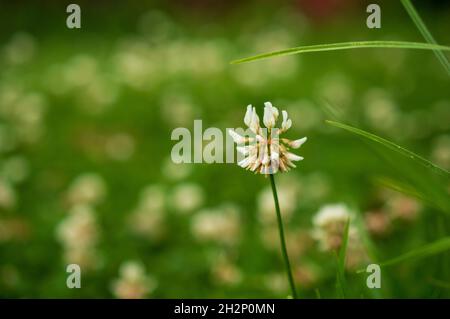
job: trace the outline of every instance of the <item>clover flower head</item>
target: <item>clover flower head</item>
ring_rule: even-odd
[[[289,151],[291,149],[296,149],[306,142],[307,138],[305,137],[295,140],[279,137],[284,133],[292,126],[292,122],[285,110],[281,111],[282,117],[280,128],[276,127],[280,111],[269,102],[264,102],[263,128],[260,124],[260,120],[255,108],[248,104],[246,113],[244,117],[244,122],[248,129],[244,134],[240,134],[234,130],[229,130],[229,134],[237,145],[237,150],[244,158],[238,162],[238,165],[253,172],[263,174],[273,174],[281,170],[281,172],[285,172],[297,166],[293,162],[303,160],[303,157],[294,154]]]

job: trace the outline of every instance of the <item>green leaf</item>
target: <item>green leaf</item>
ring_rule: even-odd
[[[232,61],[231,64],[237,64],[274,57],[279,56],[283,56],[304,53],[311,52],[330,51],[351,49],[372,48],[389,48],[410,49],[433,50],[441,50],[450,51],[450,47],[441,45],[416,42],[394,41],[356,41],[354,42],[348,42],[303,46],[265,53],[252,56]]]
[[[424,158],[392,142],[373,134],[357,128],[341,123],[333,121],[325,121],[331,125],[343,129],[359,136],[377,151],[392,168],[391,173],[396,178],[386,179],[384,181],[390,181],[391,187],[408,195],[412,195],[425,201],[443,211],[450,213],[450,198],[447,190],[450,180],[450,176],[449,172]],[[388,170],[389,166],[384,169]]]
[[[410,16],[414,23],[428,43],[433,44],[437,44],[437,43],[432,35],[429,31],[425,24],[416,10],[410,0],[401,0],[403,5]],[[436,56],[443,66],[446,71],[450,76],[450,64],[447,58],[441,50],[435,50],[434,52]]]
[[[450,237],[447,237],[421,247],[389,260],[384,262],[380,263],[380,266],[385,267],[394,265],[405,261],[419,259],[427,257],[441,253],[450,250]],[[364,272],[366,269],[359,269],[358,273]]]

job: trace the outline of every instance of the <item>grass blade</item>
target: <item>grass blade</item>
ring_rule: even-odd
[[[425,24],[416,10],[410,0],[400,0],[411,18],[421,33],[428,43],[433,44],[437,44],[437,43],[432,35],[429,31]],[[434,52],[436,56],[443,66],[446,71],[450,76],[450,64],[447,58],[441,50],[435,50]]]
[[[443,176],[448,176],[450,173],[446,170],[436,165],[424,158],[396,144],[387,140],[376,135],[354,127],[341,123],[327,120],[326,123],[336,127],[344,129],[348,131],[356,134],[380,144],[400,154],[413,160],[423,166]]]
[[[450,237],[447,237],[421,247],[417,249],[411,251],[397,257],[384,262],[380,263],[380,266],[384,267],[393,265],[409,260],[413,260],[427,257],[441,253],[450,250]],[[366,270],[361,268],[358,273],[364,272]]]
[[[345,266],[346,254],[348,243],[349,232],[350,220],[347,220],[344,230],[341,247],[340,248],[339,253],[337,257],[337,280],[336,284],[339,292],[340,292],[342,297],[345,298],[346,283],[345,276]]]
[[[390,181],[389,186],[410,196],[414,196],[439,209],[450,214],[450,198],[448,195],[448,185],[450,181],[450,175],[448,171],[434,164],[422,157],[394,143],[369,132],[335,121],[325,121],[331,125],[340,128],[363,138],[363,141],[367,143],[369,147],[376,151],[388,165],[384,167],[384,174],[388,174],[390,178],[384,181]],[[378,171],[377,175],[381,174]]]
[[[441,50],[450,51],[450,47],[436,44],[415,42],[395,41],[357,41],[353,42],[348,42],[302,46],[260,54],[232,61],[231,64],[237,64],[274,57],[290,55],[311,52],[330,51],[351,49],[372,48],[387,48],[410,49],[435,50]]]

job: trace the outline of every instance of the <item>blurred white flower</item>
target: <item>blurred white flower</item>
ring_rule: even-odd
[[[351,222],[354,217],[354,213],[344,204],[329,204],[322,207],[313,219],[313,223],[314,227],[313,232],[313,237],[319,241],[320,248],[325,251],[337,251],[341,247],[345,229],[346,223],[350,221],[345,267],[348,269],[354,269],[367,260],[367,254],[362,241],[359,231]]]
[[[175,186],[171,195],[171,200],[170,202],[174,210],[180,213],[187,213],[192,211],[198,208],[203,204],[205,197],[203,189],[197,184],[193,183],[182,183]]]
[[[156,281],[153,277],[146,274],[144,266],[140,262],[136,261],[127,261],[120,266],[119,273],[119,278],[113,281],[112,286],[112,291],[114,295],[118,298],[125,299],[141,299],[145,297],[150,293],[153,292],[156,287]]]
[[[192,235],[199,241],[210,241],[225,244],[234,244],[239,240],[240,230],[240,221],[238,208],[231,204],[226,204],[214,209],[203,209],[193,216],[191,226]]]
[[[320,247],[324,250],[334,250],[340,247],[346,223],[351,220],[353,214],[345,204],[328,204],[320,208],[318,212],[313,218],[313,224],[314,228],[313,233],[314,238],[319,241]]]
[[[81,249],[95,246],[99,237],[94,210],[90,207],[86,205],[78,205],[71,209],[68,216],[58,225],[56,232],[57,238],[60,240],[64,247]]]
[[[141,193],[139,201],[136,207],[130,216],[130,226],[132,231],[139,235],[152,239],[159,239],[165,231],[164,223],[165,203],[165,191],[163,187],[159,185],[152,185],[145,188]]]
[[[306,137],[296,140],[291,140],[279,137],[291,127],[292,123],[286,111],[282,110],[282,117],[281,128],[275,127],[279,114],[278,109],[269,102],[265,102],[264,114],[263,121],[266,128],[263,129],[260,125],[260,120],[255,108],[249,104],[244,118],[244,122],[251,131],[249,136],[241,136],[233,130],[229,130],[230,135],[238,146],[237,151],[242,154],[245,158],[238,163],[239,166],[256,173],[266,174],[273,174],[279,171],[285,172],[296,166],[292,161],[300,161],[304,158],[288,151],[292,148],[297,149],[306,141]]]
[[[77,205],[70,210],[68,216],[60,222],[56,229],[56,236],[63,247],[63,256],[66,263],[74,263],[80,265],[83,269],[88,270],[98,267],[101,263],[101,259],[96,247],[99,237],[99,232],[94,211],[90,206],[84,205]]]
[[[84,173],[76,178],[71,184],[67,192],[67,198],[70,204],[96,204],[103,200],[106,194],[106,184],[101,176],[95,173]]]

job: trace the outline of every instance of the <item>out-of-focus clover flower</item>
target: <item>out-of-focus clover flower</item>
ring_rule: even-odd
[[[325,251],[336,251],[341,247],[345,229],[346,223],[352,220],[354,214],[345,204],[330,204],[322,207],[313,219],[314,228],[313,233],[313,237],[319,241],[320,248]],[[354,269],[367,260],[367,254],[362,242],[358,229],[350,223],[346,256],[346,262],[345,267],[348,269]]]
[[[95,212],[91,207],[84,205],[79,205],[72,208],[69,213],[70,213],[59,225],[57,229],[57,237],[65,247],[81,247],[81,248],[93,246],[96,244],[98,237],[98,231],[95,219]]]
[[[152,239],[159,239],[164,234],[165,228],[164,224],[165,202],[165,191],[163,187],[159,185],[152,185],[145,188],[141,193],[137,206],[130,216],[130,226],[132,231],[139,235]]]
[[[119,278],[115,280],[112,284],[112,291],[114,295],[118,298],[123,299],[141,299],[145,297],[150,293],[153,292],[156,287],[156,280],[152,277],[146,274],[144,266],[140,262],[136,261],[127,261],[120,266],[119,273]]]
[[[86,205],[77,205],[70,210],[69,214],[65,219],[61,221],[56,230],[56,236],[61,243],[64,249],[63,255],[66,263],[75,263],[88,270],[98,267],[101,261],[96,246],[99,237],[99,233],[94,210],[90,207]]]
[[[326,251],[335,250],[340,248],[346,223],[351,219],[352,213],[346,205],[342,204],[329,204],[320,208],[320,209],[313,219],[314,230],[313,235],[319,242],[321,248]]]
[[[191,227],[192,235],[200,241],[210,241],[228,245],[234,244],[239,240],[240,230],[239,210],[233,205],[227,204],[214,209],[204,209],[199,212],[193,217]]]
[[[244,118],[244,122],[250,130],[248,136],[242,136],[233,130],[229,130],[230,135],[238,146],[237,151],[244,156],[244,159],[238,162],[238,165],[248,170],[266,175],[275,173],[279,170],[285,172],[292,168],[297,166],[292,162],[303,160],[303,157],[294,154],[288,151],[292,148],[295,149],[300,147],[306,141],[306,137],[296,140],[290,140],[286,138],[280,138],[281,134],[285,133],[291,126],[292,122],[289,118],[287,112],[283,110],[281,128],[275,128],[278,119],[279,113],[278,109],[269,102],[265,102],[263,122],[266,128],[260,127],[260,120],[255,108],[250,105],[247,107],[247,111]]]
[[[78,204],[96,204],[103,200],[106,194],[106,184],[101,176],[95,173],[84,173],[76,178],[69,187],[67,194],[67,199],[71,205]]]
[[[197,184],[193,183],[182,183],[175,186],[171,196],[171,204],[173,209],[180,213],[187,213],[192,211],[198,208],[203,204],[205,197],[203,189]]]
[[[88,271],[93,269],[97,269],[101,266],[102,262],[101,258],[97,250],[93,247],[79,247],[76,246],[72,247],[65,247],[63,254],[64,261],[68,264],[76,264],[80,266],[84,270]]]

